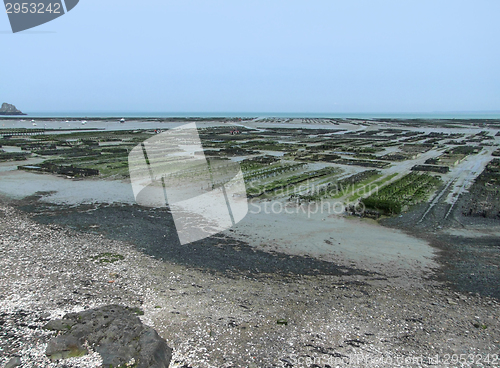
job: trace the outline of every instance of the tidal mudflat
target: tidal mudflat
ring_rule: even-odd
[[[36,122],[47,125],[47,134],[26,135],[29,127],[15,125],[16,121],[4,120],[2,145],[20,148],[6,150],[0,167],[1,219],[2,281],[0,285],[2,316],[8,336],[2,343],[2,364],[17,354],[26,366],[99,366],[99,354],[51,363],[43,353],[50,334],[41,329],[41,319],[115,302],[144,310],[143,321],[155,328],[174,350],[173,367],[280,367],[387,366],[409,362],[409,366],[445,365],[455,355],[465,354],[471,365],[497,366],[500,345],[498,305],[500,256],[498,250],[498,183],[496,175],[500,123],[493,121],[397,121],[341,119],[222,119],[198,122],[205,155],[220,162],[240,162],[250,199],[249,214],[231,229],[187,245],[180,245],[169,209],[136,206],[127,173],[127,155],[131,148],[162,130],[170,129],[186,121],[91,122],[96,130],[86,131],[58,131],[61,121]],[[100,171],[98,176],[82,177],[49,171],[69,172],[68,166]],[[98,263],[95,257],[106,253],[122,255],[112,262]],[[20,170],[18,166],[42,167],[40,171]],[[17,162],[19,150],[27,156]]]

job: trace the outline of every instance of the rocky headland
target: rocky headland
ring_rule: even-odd
[[[3,103],[1,107],[0,108],[0,115],[27,115],[25,114],[19,110],[12,104],[7,103]]]

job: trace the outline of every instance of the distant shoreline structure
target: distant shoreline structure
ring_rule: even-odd
[[[500,111],[468,112],[442,112],[420,113],[314,113],[306,112],[302,113],[270,112],[120,112],[116,111],[108,112],[76,112],[30,112],[27,114],[5,114],[0,112],[0,118],[19,115],[28,115],[32,118],[60,118],[83,119],[162,119],[171,118],[194,119],[226,119],[234,118],[257,119],[275,118],[290,119],[358,119],[364,120],[377,119],[500,119]]]

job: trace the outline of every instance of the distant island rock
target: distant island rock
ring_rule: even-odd
[[[8,103],[3,103],[0,109],[0,115],[26,115],[19,110],[13,105]]]

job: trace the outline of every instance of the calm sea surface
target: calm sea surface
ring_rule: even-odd
[[[280,118],[356,118],[365,119],[376,118],[429,119],[500,119],[500,111],[496,112],[451,112],[419,113],[310,113],[306,112],[300,113],[257,112],[116,112],[80,112],[74,111],[72,112],[27,112],[28,115],[23,118],[44,117],[63,117],[100,118],[121,117],[125,118],[138,117],[146,118],[193,117],[209,118],[212,117],[234,117],[257,118],[273,117]]]

